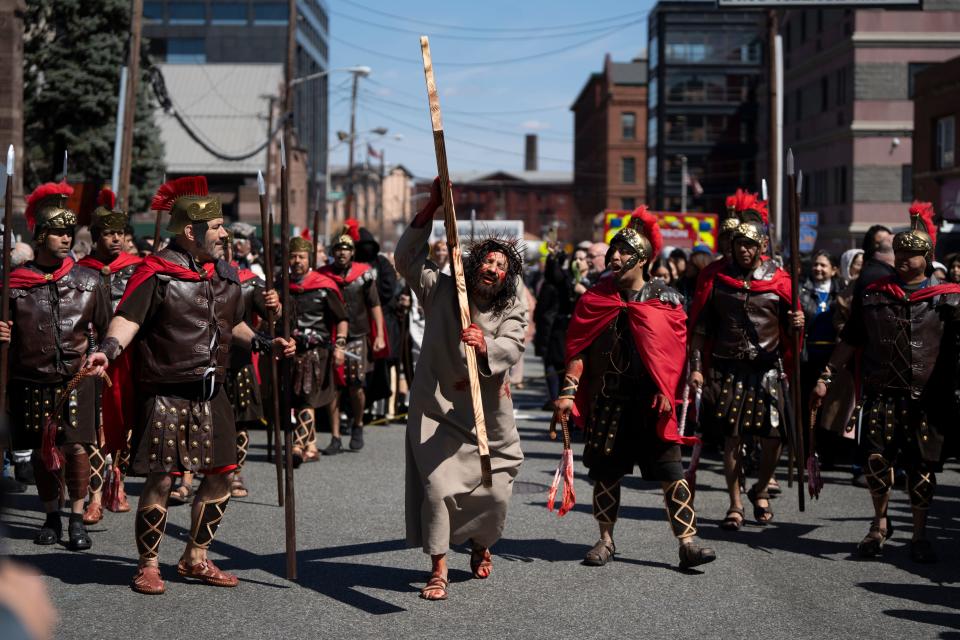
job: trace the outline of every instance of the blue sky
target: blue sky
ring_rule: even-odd
[[[433,176],[436,170],[418,35],[429,35],[443,114],[450,171],[523,169],[523,134],[539,133],[540,170],[572,170],[573,117],[569,108],[591,73],[601,71],[604,55],[609,52],[615,61],[627,61],[646,50],[646,18],[654,0],[627,2],[569,0],[500,0],[440,2],[423,0],[327,0],[330,16],[330,68],[364,65],[372,67],[372,75],[360,81],[357,128],[360,132],[383,126],[390,130],[385,138],[370,137],[374,148],[385,148],[387,164],[402,163],[418,176]],[[330,142],[335,145],[337,130],[349,130],[350,102],[350,74],[334,71],[330,81]],[[331,163],[345,165],[348,157],[345,144],[331,150]],[[357,159],[362,160],[366,145],[358,142]]]

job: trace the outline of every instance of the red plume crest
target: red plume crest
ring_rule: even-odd
[[[97,199],[97,205],[111,211],[114,209],[116,202],[116,195],[110,188],[103,188],[99,193]]]
[[[635,229],[643,234],[650,242],[652,246],[652,251],[651,260],[659,256],[663,243],[662,237],[657,217],[649,212],[646,206],[642,205],[635,209],[631,216],[631,226]]]
[[[929,202],[914,201],[909,210],[910,217],[918,216],[924,225],[924,229],[931,238],[931,242],[935,247],[938,230],[934,220],[935,213],[933,205]]]
[[[157,211],[170,211],[175,201],[180,197],[189,195],[198,196],[208,196],[208,187],[206,178],[202,176],[191,176],[171,180],[160,186],[151,203],[151,209]]]
[[[352,218],[348,218],[343,222],[348,231],[349,235],[354,242],[358,242],[360,239],[359,228],[359,224],[358,220]]]
[[[55,183],[51,182],[40,185],[26,198],[27,206],[25,212],[25,216],[28,227],[31,232],[34,231],[36,222],[35,215],[37,205],[44,199],[52,195],[63,195],[68,197],[73,194],[74,189],[66,182]]]
[[[761,201],[757,195],[738,188],[734,195],[727,197],[726,202],[727,209],[732,209],[738,213],[750,210],[757,212],[764,224],[768,224],[769,220],[769,214],[766,201]]]
[[[308,241],[312,242],[312,235],[310,230],[306,228],[300,232],[300,237]]]

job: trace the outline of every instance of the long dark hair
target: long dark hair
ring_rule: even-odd
[[[488,238],[469,244],[468,252],[463,259],[464,270],[468,293],[476,290],[476,286],[479,282],[479,268],[486,255],[491,252],[501,252],[507,257],[507,276],[503,286],[491,301],[489,310],[494,318],[501,316],[517,297],[517,285],[523,273],[523,262],[518,241],[508,239]]]

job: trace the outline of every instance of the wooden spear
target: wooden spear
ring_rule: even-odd
[[[280,419],[283,423],[285,465],[284,463],[285,492],[286,566],[288,580],[297,580],[295,502],[291,430],[291,410],[289,396],[291,385],[290,359],[284,358],[280,368],[281,394]],[[283,311],[281,322],[281,336],[286,339],[290,338],[290,311],[289,244],[290,229],[289,216],[289,191],[287,171],[286,143],[281,137],[281,222],[282,288],[281,292]],[[283,136],[288,135],[288,129]]]
[[[272,443],[273,459],[275,463],[279,506],[284,506],[283,465],[280,450],[280,392],[277,362],[271,353],[269,358],[272,404],[271,425],[268,432],[273,434]],[[265,182],[262,172],[258,172],[258,188],[261,224],[261,232],[264,246],[263,253],[265,263],[266,291],[270,293],[274,289],[272,245],[272,218],[269,213],[269,206]],[[276,320],[274,311],[268,310],[266,319],[268,333],[274,335]]]
[[[792,457],[795,463],[798,480],[798,507],[801,512],[805,510],[805,490],[804,467],[805,460],[803,440],[804,432],[802,425],[800,377],[800,357],[802,345],[802,332],[794,331],[792,338],[794,359],[791,370],[790,390],[793,407],[793,446]],[[792,148],[787,151],[786,166],[789,196],[791,256],[791,284],[792,288],[791,307],[794,312],[799,311],[800,267],[799,234],[800,230],[799,219],[799,196],[800,188],[795,170]],[[802,181],[802,172],[799,177]]]
[[[466,329],[471,323],[470,312],[457,227],[456,216],[450,184],[438,92],[436,86],[429,44],[427,36],[421,36],[420,40],[434,140],[439,179],[443,197],[444,217],[451,271],[456,283],[457,297],[462,328]],[[473,347],[464,345],[472,405],[476,429],[478,452],[480,456],[482,485],[486,487],[492,487],[491,462],[480,389],[476,353]]]
[[[0,315],[0,319],[6,324],[10,319],[10,310],[9,306],[10,292],[10,279],[12,243],[12,227],[15,155],[14,147],[12,143],[8,148],[6,170],[6,184],[3,239],[2,278],[2,293]],[[5,410],[8,375],[8,362],[9,342],[1,342],[0,347],[0,411]]]

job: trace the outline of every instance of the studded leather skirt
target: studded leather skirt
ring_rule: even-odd
[[[224,383],[224,389],[231,403],[236,423],[240,424],[252,422],[260,422],[264,416],[263,403],[260,385],[257,381],[255,372],[252,362],[237,369],[232,369],[227,372]]]
[[[854,414],[853,420],[859,421],[861,450],[866,454],[882,454],[889,462],[909,466],[920,462],[939,463],[944,440],[944,436],[931,419],[922,400],[911,398],[908,393],[884,393],[867,391],[858,412]]]
[[[8,387],[8,398],[12,437],[12,449],[17,450],[40,449],[42,441],[42,426],[57,404],[66,384],[41,384],[12,380]],[[85,378],[63,403],[57,438],[57,444],[93,444],[97,442],[98,419],[97,386],[94,378]]]
[[[786,389],[780,377],[778,368],[765,363],[714,358],[706,377],[703,394],[701,426],[708,436],[719,437],[751,436],[762,437],[780,437],[785,427],[784,401]]]
[[[133,431],[131,445],[132,457],[129,475],[142,476],[150,473],[196,471],[220,469],[237,463],[236,430],[231,403],[222,386],[218,385],[211,400],[203,400],[196,394],[200,384],[184,385],[157,385],[143,389],[137,400],[137,424]]]

